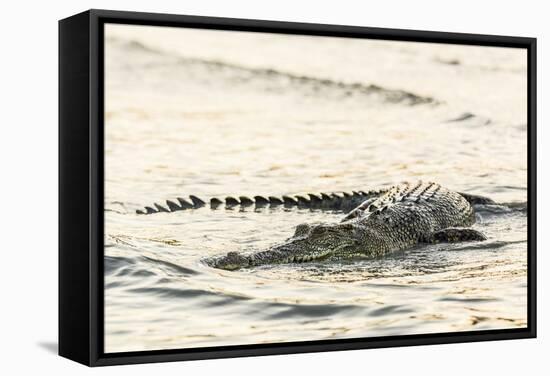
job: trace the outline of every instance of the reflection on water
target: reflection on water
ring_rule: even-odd
[[[232,251],[252,251],[266,248],[290,236],[297,224],[305,222],[337,222],[341,214],[297,209],[195,210],[139,216],[134,211],[144,205],[191,194],[203,197],[234,195],[273,195],[326,191],[365,190],[406,180],[432,180],[459,191],[486,195],[500,202],[526,202],[526,55],[522,50],[224,32],[119,26],[107,26],[106,60],[105,169],[106,178],[105,299],[105,350],[109,352],[377,336],[518,327],[526,325],[526,215],[522,208],[478,210],[477,228],[488,236],[487,242],[417,247],[378,259],[267,266],[234,272],[212,269],[200,262],[202,258]]]

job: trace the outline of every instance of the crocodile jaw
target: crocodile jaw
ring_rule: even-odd
[[[334,248],[322,250],[312,249],[298,249],[289,247],[285,245],[274,247],[270,250],[253,254],[247,255],[240,254],[236,252],[229,252],[227,255],[219,257],[208,262],[208,265],[215,268],[231,271],[254,266],[258,266],[272,264],[287,264],[313,262],[322,260],[332,256],[341,254],[347,250],[354,243],[346,242]]]
[[[328,257],[333,253],[329,250],[327,251],[321,251],[313,253],[307,254],[303,254],[291,255],[278,261],[278,263],[287,264],[294,263],[298,263],[311,262],[320,260],[324,259]]]

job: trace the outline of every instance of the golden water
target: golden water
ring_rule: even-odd
[[[268,266],[235,272],[211,269],[200,262],[201,258],[233,251],[252,251],[266,248],[289,237],[297,224],[304,222],[335,222],[341,218],[336,214],[302,210],[200,210],[137,216],[135,209],[178,196],[277,195],[308,192],[365,190],[408,180],[431,180],[455,190],[485,195],[501,202],[526,202],[527,171],[526,134],[526,55],[525,50],[494,48],[127,26],[106,26],[105,179],[105,352],[112,352],[442,332],[526,326],[526,213],[479,213],[476,227],[490,238],[486,242],[419,247],[376,260]],[[429,102],[413,106],[407,93]],[[467,113],[476,115],[462,121],[450,121]]]

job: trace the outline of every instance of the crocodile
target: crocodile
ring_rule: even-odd
[[[452,191],[436,183],[417,182],[400,184],[388,188],[361,194],[361,203],[351,210],[347,211],[340,222],[331,224],[301,224],[296,227],[293,235],[285,241],[262,251],[246,254],[231,251],[225,255],[203,259],[204,263],[215,268],[229,270],[266,265],[285,263],[300,263],[330,259],[373,258],[382,256],[392,252],[409,248],[422,243],[473,241],[486,240],[486,235],[470,227],[475,223],[474,204],[495,204],[492,200],[485,197]]]

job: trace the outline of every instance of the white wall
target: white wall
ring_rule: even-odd
[[[548,146],[548,132],[545,128],[548,79],[548,52],[550,32],[544,1],[407,1],[315,1],[281,0],[268,2],[237,0],[230,1],[192,0],[183,1],[97,0],[74,2],[4,2],[1,23],[1,91],[2,95],[0,151],[2,242],[0,264],[1,292],[0,369],[2,374],[21,374],[25,371],[43,371],[74,375],[102,372],[106,374],[223,374],[264,375],[306,373],[326,375],[354,373],[371,374],[394,374],[451,375],[482,374],[514,375],[530,373],[548,366],[548,300],[549,275],[546,271],[548,240],[539,236],[539,339],[529,340],[326,353],[119,367],[99,370],[92,370],[53,355],[57,334],[57,20],[89,8],[99,8],[339,24],[539,37],[538,79],[539,189],[539,232],[543,234],[548,225],[549,200],[543,196],[549,177],[543,170],[549,159],[543,147]]]

